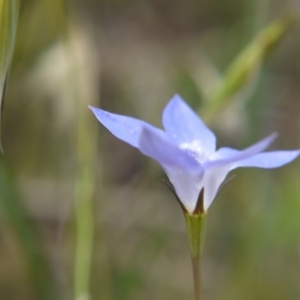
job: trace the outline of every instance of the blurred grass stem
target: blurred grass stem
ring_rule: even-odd
[[[245,99],[248,97],[249,91],[253,89],[252,85],[256,82],[262,65],[273,52],[280,43],[293,24],[295,23],[296,18],[293,13],[287,13],[282,17],[272,22],[257,34],[251,42],[247,45],[230,65],[224,75],[224,79],[211,95],[208,99],[207,103],[202,109],[202,116],[207,121],[211,120],[217,112],[219,112],[237,98],[240,99]]]
[[[77,40],[81,33],[79,21],[70,11],[66,1],[62,0],[62,7],[63,15],[68,16],[63,24],[64,28],[64,34],[63,39],[67,58],[70,59],[70,66],[67,76],[67,87],[70,92],[70,97],[75,104],[75,131],[76,146],[77,152],[76,158],[75,185],[75,207],[76,229],[75,265],[74,276],[74,299],[79,300],[86,300],[90,299],[90,279],[94,232],[94,218],[93,197],[95,185],[95,179],[96,138],[94,135],[95,131],[91,129],[91,120],[87,106],[95,100],[91,81],[89,80],[90,70],[87,66],[82,64],[87,59],[87,53],[83,52],[84,46]]]
[[[77,125],[77,169],[76,190],[75,201],[77,237],[76,243],[75,266],[75,293],[76,299],[90,299],[89,295],[90,283],[90,278],[92,255],[94,228],[93,207],[93,196],[95,180],[95,173],[94,166],[95,152],[94,137],[91,130],[89,130],[90,123],[87,115],[89,112],[87,108],[86,103],[80,96],[79,90],[76,97],[77,99]],[[79,78],[75,78],[78,73],[74,72],[71,76],[74,77],[74,84],[73,86],[75,94],[77,89],[76,86],[79,87]]]
[[[1,0],[0,3],[0,150],[3,154],[3,150],[1,142],[2,117],[4,108],[5,94],[7,83],[9,70],[14,48],[15,40],[17,29],[20,1],[18,0]]]

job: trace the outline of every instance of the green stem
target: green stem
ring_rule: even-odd
[[[66,14],[68,18],[62,18],[63,39],[66,56],[69,60],[70,66],[66,79],[70,97],[74,102],[76,109],[76,124],[75,143],[77,153],[76,160],[75,180],[76,180],[75,202],[76,232],[75,266],[74,275],[74,298],[77,300],[91,300],[90,291],[91,271],[92,263],[94,232],[94,214],[93,199],[95,187],[96,177],[95,167],[97,142],[96,141],[95,132],[92,128],[92,123],[89,110],[87,109],[88,104],[92,104],[95,100],[91,93],[92,87],[86,87],[87,78],[85,78],[87,70],[78,63],[81,61],[80,50],[75,42],[74,35],[74,29],[76,17],[72,15],[67,0],[61,0],[61,5],[62,15]]]
[[[94,227],[93,212],[92,197],[94,185],[93,184],[93,178],[87,169],[86,174],[82,174],[82,168],[79,172],[79,177],[77,182],[76,205],[76,212],[77,238],[76,243],[75,266],[75,299],[90,299],[89,293],[90,275],[92,255],[93,239]]]
[[[194,286],[195,300],[201,300],[201,265],[200,261],[201,259],[192,258],[193,276],[194,282]]]
[[[194,284],[195,300],[201,300],[201,255],[203,248],[205,235],[206,223],[206,213],[201,213],[193,214],[185,213],[185,216],[188,234],[191,254],[192,262],[193,274]]]
[[[203,249],[205,235],[206,225],[206,214],[202,214],[202,213],[194,215],[194,214],[185,213],[186,224],[187,228],[190,247],[192,259],[200,259],[201,254]]]

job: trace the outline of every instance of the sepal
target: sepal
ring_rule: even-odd
[[[188,234],[189,241],[191,254],[193,260],[199,260],[201,256],[203,249],[205,237],[206,225],[206,220],[207,214],[205,213],[194,214],[184,213],[185,217]]]

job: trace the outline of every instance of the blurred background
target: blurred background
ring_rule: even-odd
[[[179,204],[161,180],[166,177],[158,164],[114,137],[97,121],[86,106],[93,105],[116,113],[133,116],[161,127],[162,110],[174,93],[180,93],[186,100],[207,122],[218,136],[218,147],[227,146],[242,149],[275,131],[280,134],[271,149],[300,149],[300,48],[298,15],[300,6],[298,1],[263,0],[184,1],[58,0],[25,0],[21,3],[18,29],[3,118],[2,141],[5,154],[0,156],[0,299],[11,300],[51,299],[156,300],[193,299],[193,280],[184,218]],[[216,299],[300,299],[299,271],[300,267],[300,159],[278,170],[241,169],[233,172],[236,176],[218,197],[209,211],[206,241],[203,256],[203,292],[205,300]]]

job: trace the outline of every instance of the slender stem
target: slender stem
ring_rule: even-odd
[[[185,213],[185,216],[189,240],[191,253],[193,273],[194,284],[195,300],[202,300],[201,293],[201,255],[203,247],[205,235],[206,221],[206,213],[200,214],[193,214]]]
[[[74,102],[76,117],[75,147],[77,152],[76,161],[76,169],[74,169],[75,189],[76,244],[75,255],[74,280],[74,300],[84,299],[87,300],[91,299],[90,292],[90,288],[92,261],[94,241],[94,210],[93,203],[96,178],[95,166],[96,156],[96,133],[92,128],[89,112],[87,106],[95,101],[92,83],[87,85],[91,78],[88,74],[88,70],[85,65],[81,65],[82,59],[82,50],[76,41],[80,35],[74,35],[78,33],[74,28],[78,21],[70,9],[70,5],[68,0],[61,0],[63,43],[66,56],[70,65],[66,78],[66,85],[69,92],[69,96]]]
[[[194,281],[194,286],[195,300],[200,300],[202,299],[201,294],[201,269],[200,258],[192,258],[193,277]]]

